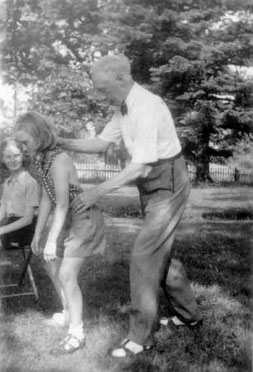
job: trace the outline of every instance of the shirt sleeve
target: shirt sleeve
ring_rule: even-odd
[[[163,110],[163,106],[157,99],[152,101],[148,102],[140,108],[138,110],[135,128],[136,128],[134,141],[132,151],[132,162],[137,163],[150,163],[154,162],[158,160],[158,136],[159,124],[161,119],[161,115]]]
[[[103,131],[97,137],[105,141],[114,143],[119,144],[122,137],[122,134],[121,129],[119,125],[119,123],[117,119],[117,114],[114,114],[111,121],[107,124]]]
[[[25,190],[25,205],[27,206],[34,207],[38,207],[39,205],[39,186],[37,182],[34,178],[30,177],[29,178],[26,183]]]
[[[3,184],[1,200],[1,205],[4,205],[6,209],[6,180]]]

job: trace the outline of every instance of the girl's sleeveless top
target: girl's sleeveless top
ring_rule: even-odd
[[[42,181],[42,183],[50,199],[50,200],[54,207],[56,204],[56,197],[54,183],[51,175],[49,171],[54,160],[59,154],[65,152],[60,146],[56,146],[54,149],[45,151],[43,154],[44,156],[41,162],[35,160],[34,165],[38,176]],[[83,191],[81,186],[69,183],[69,199],[70,205],[77,195]]]

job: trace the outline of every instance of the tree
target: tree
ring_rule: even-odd
[[[188,160],[196,164],[198,178],[205,181],[209,179],[208,166],[211,160],[226,158],[231,155],[239,141],[250,134],[252,121],[252,84],[233,71],[230,66],[252,66],[253,56],[252,29],[253,5],[250,0],[154,0],[28,0],[9,0],[7,4],[6,32],[3,47],[3,67],[6,79],[11,83],[20,83],[31,86],[32,99],[30,107],[38,109],[52,117],[58,131],[67,135],[75,134],[92,119],[96,124],[99,132],[110,112],[106,103],[91,89],[88,72],[89,64],[98,56],[113,51],[123,51],[131,59],[133,76],[136,80],[162,96],[169,105],[176,122]]]
[[[231,156],[238,142],[243,138],[250,135],[253,118],[252,103],[252,85],[240,76],[229,69],[229,65],[238,66],[247,66],[252,64],[253,58],[252,30],[253,18],[253,3],[245,2],[245,8],[242,12],[241,2],[214,1],[151,1],[133,0],[128,2],[137,8],[140,14],[140,7],[145,7],[144,16],[139,25],[135,24],[139,36],[139,29],[148,29],[151,37],[138,39],[138,47],[136,48],[136,38],[129,40],[126,46],[126,52],[138,61],[137,65],[143,67],[142,81],[150,85],[154,91],[162,95],[169,105],[174,115],[184,147],[187,158],[197,166],[197,176],[200,181],[210,180],[209,173],[209,161],[218,158]],[[140,61],[142,57],[146,60],[146,65]],[[136,69],[137,76],[141,73],[141,69]],[[151,12],[153,21],[149,21]]]
[[[98,44],[98,35],[103,32],[98,29],[99,20],[96,2],[92,1],[63,0],[38,0],[34,1],[28,0],[6,2],[6,18],[1,25],[5,36],[1,45],[2,53],[3,79],[15,87],[18,83],[27,87],[31,98],[29,108],[39,110],[45,114],[51,116],[58,132],[75,134],[91,120],[91,116],[95,116],[96,126],[99,132],[102,118],[109,113],[107,108],[105,111],[105,103],[90,88],[90,83],[88,75],[89,65]]]

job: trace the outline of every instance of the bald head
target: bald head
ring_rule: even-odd
[[[123,55],[109,55],[101,58],[96,62],[95,62],[91,68],[91,78],[93,82],[94,87],[99,91],[105,95],[112,104],[120,104],[127,96],[130,90],[134,83],[131,74],[131,68],[130,63],[127,57]]]
[[[127,57],[122,54],[120,55],[108,55],[101,58],[96,62],[95,62],[91,68],[91,75],[95,74],[99,72],[105,72],[118,74],[131,75],[131,68],[130,63]]]

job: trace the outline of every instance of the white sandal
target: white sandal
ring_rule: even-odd
[[[119,348],[113,350],[111,354],[113,357],[118,358],[123,358],[129,355],[131,356],[135,356],[146,351],[148,351],[152,349],[153,347],[153,345],[140,345],[128,339],[126,339],[120,344]]]
[[[82,339],[78,338],[72,334],[68,334],[66,338],[60,343],[58,347],[51,350],[50,354],[56,356],[67,354],[71,354],[80,349],[82,349],[84,348],[86,344],[86,340],[85,337],[81,338]]]

